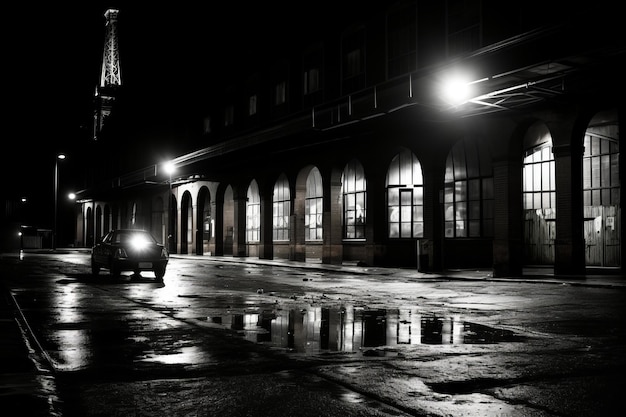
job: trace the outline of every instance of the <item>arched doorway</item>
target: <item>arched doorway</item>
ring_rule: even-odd
[[[590,122],[584,137],[583,172],[583,201],[585,252],[585,264],[589,266],[616,267],[621,265],[621,220],[620,197],[621,193],[620,182],[618,119],[616,111],[609,111],[596,114]]]
[[[201,226],[197,232],[196,241],[196,254],[201,255],[211,253],[210,244],[211,238],[213,237],[214,223],[213,225],[214,220],[212,216],[211,205],[211,198],[210,193],[207,187],[202,187],[198,193],[197,212],[197,224]]]
[[[191,195],[189,191],[185,191],[182,197],[181,206],[181,246],[180,250],[182,254],[188,254],[190,250],[190,246],[193,241],[193,208],[192,199]]]
[[[223,255],[233,255],[234,233],[234,196],[232,187],[229,184],[224,192],[223,217]]]
[[[549,265],[554,264],[555,256],[556,223],[556,195],[555,162],[552,150],[552,138],[546,126],[540,123],[536,123],[529,128],[524,139],[524,152],[522,180],[522,200],[524,220],[524,263],[528,265]]]

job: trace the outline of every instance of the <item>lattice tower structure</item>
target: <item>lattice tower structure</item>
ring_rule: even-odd
[[[96,88],[95,96],[96,110],[94,116],[94,140],[98,139],[111,110],[116,99],[118,88],[122,85],[119,53],[117,24],[119,11],[115,9],[110,9],[105,12],[104,16],[106,20],[105,29],[105,39],[102,62],[101,74],[98,86]]]

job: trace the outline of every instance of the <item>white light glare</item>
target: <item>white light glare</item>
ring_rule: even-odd
[[[173,162],[166,162],[163,167],[164,167],[165,174],[166,173],[171,175],[175,170],[175,166]]]
[[[462,104],[467,101],[470,96],[471,90],[470,83],[465,79],[461,77],[456,77],[448,80],[443,83],[442,88],[442,96],[445,101],[452,105],[458,105]]]
[[[149,242],[144,236],[137,234],[132,237],[132,238],[130,242],[132,247],[137,250],[142,250],[145,248],[149,245]]]

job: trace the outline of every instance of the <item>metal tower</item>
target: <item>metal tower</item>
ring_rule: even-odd
[[[95,95],[94,133],[93,136],[94,140],[98,139],[108,116],[109,116],[117,94],[117,90],[121,85],[121,74],[118,44],[117,25],[117,18],[119,11],[114,9],[110,9],[105,12],[106,23],[105,26],[106,31],[100,80],[99,84],[96,88]]]

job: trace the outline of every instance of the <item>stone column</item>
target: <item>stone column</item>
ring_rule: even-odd
[[[342,192],[341,176],[339,172],[335,175],[329,175],[330,181],[324,181],[324,199],[323,204],[324,208],[323,217],[323,246],[322,263],[329,264],[341,265],[343,261],[342,208]]]
[[[583,224],[584,220],[582,190],[582,160],[583,148],[581,144],[575,145],[553,145],[553,150],[555,162],[556,200],[556,228],[555,251],[555,262],[554,269],[556,274],[585,274],[585,249]],[[557,130],[556,135],[564,133]],[[579,142],[574,138],[572,142]]]
[[[493,161],[492,166],[493,170],[494,192],[495,198],[494,221],[493,258],[493,275],[497,277],[522,276],[523,257],[522,238],[521,182],[522,168],[520,163],[514,163],[509,160]],[[521,154],[517,157],[521,162]]]
[[[260,186],[260,228],[259,257],[261,259],[273,259],[273,186]]]
[[[243,189],[238,187],[234,192],[234,219],[233,242],[233,256],[238,257],[243,257],[247,256],[246,239],[246,201],[247,197]]]

